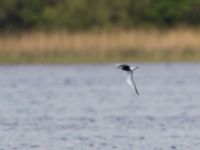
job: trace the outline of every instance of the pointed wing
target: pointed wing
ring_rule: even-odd
[[[132,66],[129,68],[133,71],[139,68],[138,66]]]
[[[137,89],[136,85],[133,79],[133,72],[131,71],[129,72],[128,73],[127,82],[131,88],[135,90],[136,94],[139,95],[139,93]]]

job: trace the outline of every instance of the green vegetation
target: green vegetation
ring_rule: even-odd
[[[200,0],[0,0],[0,63],[83,63],[81,62],[90,63],[117,61],[157,61],[161,60],[165,61],[178,60],[200,60],[200,32],[199,28],[200,22]]]
[[[128,28],[141,25],[144,26],[150,25],[153,26],[165,26],[190,25],[200,25],[200,0],[0,0],[0,30],[5,30],[10,31],[17,30],[50,29],[58,29],[62,28],[70,30],[84,30],[96,28],[106,28],[115,27]]]

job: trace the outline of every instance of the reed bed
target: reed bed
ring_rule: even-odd
[[[75,32],[59,31],[54,31],[50,32],[40,31],[25,32],[8,34],[0,34],[0,55],[18,56],[26,54],[27,55],[45,55],[43,56],[52,55],[77,55],[100,56],[104,56],[111,55],[119,56],[124,54],[129,55],[133,55],[137,53],[155,53],[170,52],[179,53],[191,51],[200,52],[200,29],[184,28],[177,28],[168,30],[148,29],[150,30],[144,29],[120,30],[104,31]]]

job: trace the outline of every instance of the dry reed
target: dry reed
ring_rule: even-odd
[[[168,50],[173,51],[200,50],[200,29],[182,28],[175,28],[177,29],[165,30],[158,30],[154,29],[150,30],[139,29],[135,29],[127,31],[123,30],[116,30],[107,32],[101,31],[103,32],[76,32],[72,33],[64,31],[56,32],[46,32],[42,31],[34,32],[24,32],[16,34],[6,34],[0,35],[0,54],[4,54],[19,55],[22,53],[31,54],[38,54],[42,53],[46,54],[57,53],[64,53],[69,54],[74,53],[98,55],[99,54],[105,55],[109,53],[117,53],[129,50],[148,51],[164,51]]]

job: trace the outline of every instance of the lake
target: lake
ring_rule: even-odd
[[[140,68],[134,72],[134,78],[138,88],[140,95],[138,96],[130,89],[126,82],[126,73],[118,69],[115,64],[88,65],[0,65],[0,150],[113,150],[200,150],[200,63],[136,63]]]

